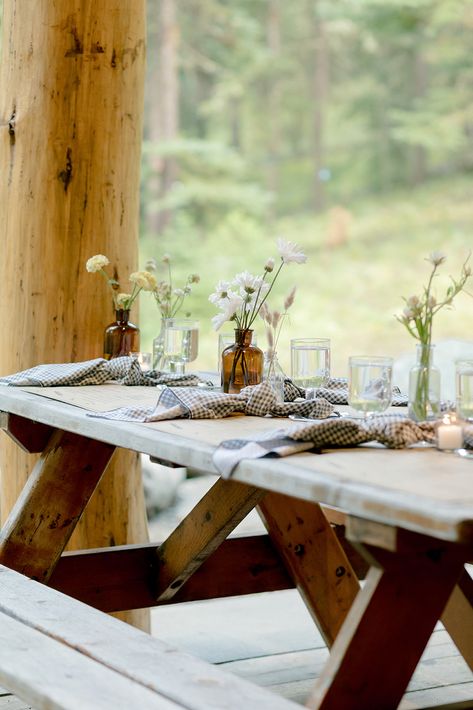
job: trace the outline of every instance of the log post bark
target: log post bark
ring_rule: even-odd
[[[4,0],[2,61],[0,67],[0,228],[2,251],[0,262],[0,319],[3,337],[0,342],[0,374],[7,374],[44,362],[79,361],[102,355],[103,329],[113,318],[112,303],[102,278],[85,270],[86,259],[99,252],[108,255],[115,276],[125,288],[129,274],[138,264],[139,177],[145,56],[145,0]],[[147,541],[147,526],[137,455],[121,451],[115,455],[74,534],[74,547],[86,547]],[[1,444],[1,510],[3,521],[14,503],[35,461],[4,437]],[[125,619],[146,629],[148,612],[130,612]]]

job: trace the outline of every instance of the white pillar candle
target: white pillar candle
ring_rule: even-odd
[[[462,426],[457,421],[455,416],[453,415],[446,414],[439,423],[437,427],[437,448],[443,450],[452,450],[460,448],[463,446],[463,433]]]

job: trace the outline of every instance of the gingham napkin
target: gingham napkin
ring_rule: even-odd
[[[291,401],[299,397],[309,399],[320,398],[322,397],[333,404],[340,405],[344,405],[348,404],[348,382],[347,378],[329,378],[327,384],[322,387],[304,389],[299,387],[289,379],[285,381],[285,401]],[[407,396],[401,393],[400,389],[396,386],[392,388],[392,406],[407,406],[408,402]]]
[[[164,387],[154,408],[126,407],[99,413],[89,413],[89,416],[126,421],[150,422],[176,418],[209,419],[221,418],[236,413],[257,416],[287,417],[290,413],[320,419],[327,417],[333,412],[334,406],[322,398],[308,400],[279,403],[269,385],[264,382],[259,385],[246,387],[238,394],[228,394],[197,388],[182,388]]]
[[[281,457],[312,449],[320,450],[325,448],[354,447],[367,442],[376,441],[389,448],[398,449],[407,447],[422,441],[433,443],[435,439],[435,422],[414,422],[402,414],[392,414],[376,415],[362,420],[346,418],[330,418],[323,421],[294,425],[285,429],[269,432],[262,437],[251,440],[236,439],[222,442],[214,454],[213,460],[216,467],[223,477],[230,477],[240,460],[260,458],[266,456]],[[473,449],[473,425],[466,425],[464,429],[464,448]]]
[[[171,384],[175,387],[182,386],[195,386],[202,382],[197,376],[190,374],[174,374],[155,371],[142,371],[139,363],[134,357],[124,356],[110,360],[101,358],[75,363],[44,364],[1,378],[0,385],[21,386],[40,386],[44,387],[57,386],[73,386],[103,384],[110,382],[120,383],[126,385],[147,385],[151,386]]]

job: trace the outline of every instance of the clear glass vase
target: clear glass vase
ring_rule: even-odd
[[[154,370],[160,371],[165,370],[164,344],[165,328],[165,319],[161,317],[160,326],[160,330],[158,334],[153,341],[152,362],[152,366]]]
[[[124,356],[129,356],[133,352],[138,352],[140,349],[140,331],[138,327],[129,321],[130,310],[116,309],[116,320],[107,326],[104,333],[104,358],[109,359]]]
[[[278,360],[277,353],[270,350],[265,353],[264,360],[264,371],[263,380],[269,384],[275,396],[278,403],[284,402],[284,383],[286,378]]]
[[[249,385],[254,385],[262,383],[264,358],[262,350],[252,344],[252,337],[253,331],[248,329],[235,329],[235,342],[223,350],[222,357],[221,378],[223,391],[227,393],[239,393],[241,389]]]
[[[438,418],[440,411],[440,371],[433,363],[435,345],[423,344],[416,345],[417,357],[417,362],[411,369],[409,375],[409,391],[408,416],[415,421],[424,421]]]

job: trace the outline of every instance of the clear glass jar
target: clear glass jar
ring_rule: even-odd
[[[221,379],[223,391],[227,393],[239,393],[241,389],[249,385],[254,385],[262,383],[264,358],[262,350],[252,344],[252,337],[253,331],[249,329],[235,329],[235,342],[223,350],[222,357]]]
[[[265,352],[264,359],[264,370],[263,381],[269,384],[275,396],[278,403],[284,402],[284,384],[286,377],[278,361],[277,352],[270,350]]]
[[[417,356],[417,362],[411,369],[409,375],[409,389],[408,416],[415,421],[423,421],[437,419],[440,413],[440,371],[433,363],[435,345],[417,344],[416,348]]]
[[[160,325],[160,329],[159,334],[155,337],[153,341],[152,362],[152,366],[154,370],[164,370],[165,368],[164,345],[165,319],[161,317]]]

